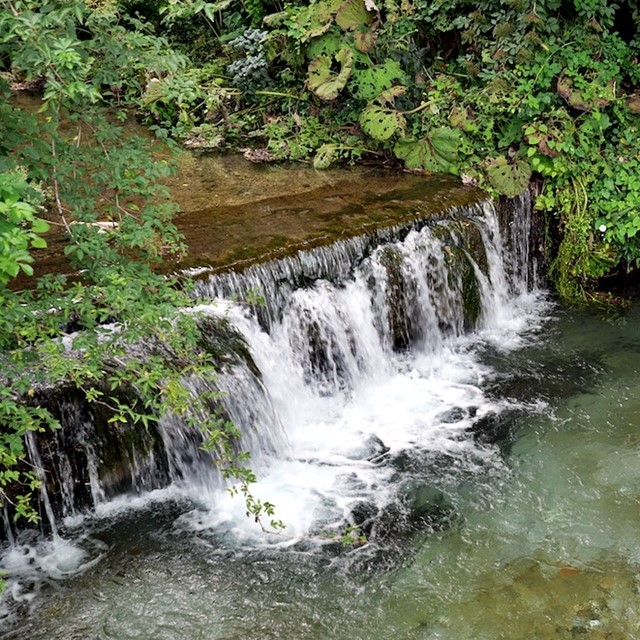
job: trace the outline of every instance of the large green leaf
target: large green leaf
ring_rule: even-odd
[[[344,30],[353,30],[360,26],[368,24],[371,19],[372,15],[366,8],[364,0],[345,0],[336,13],[336,23]]]
[[[311,60],[321,55],[332,56],[338,53],[345,44],[343,35],[341,32],[332,30],[317,38],[314,38],[308,45],[306,54],[308,59]]]
[[[394,109],[390,109],[375,105],[371,105],[363,110],[360,116],[359,121],[363,131],[376,140],[381,141],[389,140],[392,136],[400,131],[403,131],[406,125],[406,120],[402,113]]]
[[[459,158],[459,149],[461,141],[461,133],[447,127],[441,127],[432,130],[426,138],[419,140],[408,138],[398,141],[394,148],[394,152],[398,158],[402,159],[408,169],[417,169],[432,173],[441,172],[452,172],[455,168],[455,164]]]
[[[429,139],[433,147],[436,154],[447,162],[454,163],[458,161],[460,145],[462,141],[462,134],[457,130],[447,127],[439,127],[430,131]]]
[[[375,99],[384,91],[390,88],[397,82],[403,84],[407,83],[407,77],[400,65],[397,61],[390,59],[386,59],[383,65],[378,65],[362,69],[358,69],[357,73],[353,74],[350,84],[350,88],[357,98],[364,101],[369,102]]]
[[[333,21],[334,10],[329,2],[319,2],[300,9],[293,21],[302,34],[301,40],[306,41],[324,34],[330,27]]]
[[[499,157],[488,161],[486,168],[486,175],[491,185],[502,195],[509,197],[514,197],[518,195],[527,188],[531,177],[531,170],[527,161],[520,160],[510,163],[503,157]]]
[[[353,60],[353,53],[351,49],[344,47],[332,58],[340,65],[340,71],[336,74],[331,72],[332,57],[325,55],[318,56],[310,62],[308,70],[308,84],[310,89],[319,97],[324,100],[332,100],[336,98],[345,85],[351,73]]]

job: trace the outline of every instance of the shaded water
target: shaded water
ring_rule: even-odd
[[[612,322],[550,306],[543,292],[529,292],[522,264],[509,253],[488,204],[466,210],[466,220],[442,221],[386,238],[384,247],[360,246],[361,258],[353,261],[357,239],[233,278],[211,280],[207,292],[228,293],[274,284],[269,306],[255,314],[245,305],[227,302],[211,306],[210,313],[224,313],[246,338],[265,389],[233,407],[245,431],[260,430],[272,436],[255,462],[261,478],[257,493],[273,501],[288,528],[278,536],[263,534],[214,480],[195,478],[162,491],[100,503],[94,514],[68,518],[52,542],[23,539],[5,554],[2,565],[11,575],[2,637],[18,639],[150,638],[254,639],[262,638],[453,639],[534,638],[640,638],[638,599],[638,388],[640,384],[640,308],[633,309],[624,321]],[[475,276],[479,314],[468,317],[464,282],[454,258],[462,256]],[[369,536],[368,544],[344,546],[336,539],[348,522],[360,524]],[[484,249],[474,254],[462,238],[473,227]],[[305,287],[289,287],[279,273],[304,275]],[[235,398],[237,376],[224,381]]]

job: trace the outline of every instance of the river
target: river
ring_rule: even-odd
[[[244,505],[215,482],[192,482],[100,503],[94,511],[67,518],[54,540],[24,539],[4,553],[3,566],[10,576],[3,621],[6,640],[154,639],[230,640],[235,639],[465,640],[586,638],[639,639],[640,500],[640,305],[615,320],[564,308],[526,280],[523,266],[513,269],[487,203],[464,214],[464,225],[476,224],[485,244],[485,273],[466,248],[463,252],[475,269],[482,313],[469,319],[463,307],[463,281],[454,279],[442,256],[454,255],[463,228],[445,220],[387,238],[377,249],[366,246],[356,266],[340,267],[353,254],[348,243],[332,251],[339,268],[303,287],[278,288],[279,303],[255,313],[237,302],[217,302],[208,310],[225,316],[242,333],[261,372],[260,385],[268,402],[261,412],[255,398],[236,409],[250,426],[270,432],[270,444],[255,456],[259,495],[273,501],[287,528],[276,534],[263,533],[244,513]],[[405,324],[383,315],[391,272],[382,268],[391,251],[401,266]],[[303,269],[332,268],[328,256],[317,250],[299,263]],[[340,541],[350,521],[366,539]],[[215,277],[206,287],[217,293],[234,284]],[[281,263],[271,270],[273,281],[294,263]]]

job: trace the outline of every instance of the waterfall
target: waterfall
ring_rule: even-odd
[[[416,480],[404,480],[401,468],[422,458],[427,476],[430,464],[461,465],[469,468],[500,463],[497,451],[474,440],[473,426],[504,410],[504,403],[486,398],[481,385],[490,372],[477,357],[477,345],[490,343],[498,349],[515,347],[537,322],[528,253],[529,198],[525,194],[512,206],[523,217],[501,226],[496,206],[488,201],[452,211],[446,219],[425,219],[301,252],[285,259],[253,266],[243,272],[215,275],[198,283],[197,296],[219,301],[203,310],[223,315],[242,335],[260,372],[262,397],[243,398],[232,391],[236,422],[241,430],[254,429],[256,406],[268,407],[267,414],[277,419],[261,423],[261,430],[276,429],[275,440],[284,432],[287,444],[271,454],[257,490],[260,496],[275,502],[292,536],[363,523],[375,534],[382,535],[379,525],[394,504],[408,501]],[[252,535],[241,514],[243,507],[219,494],[212,499],[217,506],[204,517],[196,514],[197,526],[231,527],[241,536]]]
[[[407,222],[304,251],[283,259],[254,265],[243,271],[211,275],[196,284],[197,310],[207,321],[202,324],[204,338],[215,341],[221,330],[240,337],[248,352],[237,353],[215,379],[184,379],[184,383],[194,396],[214,391],[223,395],[218,409],[242,431],[241,448],[252,453],[252,466],[261,478],[256,493],[276,504],[291,536],[353,523],[379,520],[407,487],[400,471],[418,453],[426,460],[457,460],[472,465],[494,464],[495,452],[474,440],[473,426],[502,409],[482,391],[483,380],[490,374],[477,355],[477,344],[493,343],[498,349],[516,345],[537,321],[531,292],[533,285],[529,243],[531,200],[525,193],[500,213],[490,200],[452,209],[443,216],[416,216]],[[80,395],[66,392],[48,399],[48,406],[63,424],[63,429],[48,439],[31,437],[28,444],[32,464],[47,471],[40,496],[53,532],[59,520],[108,503],[118,496],[138,494],[173,485],[207,509],[210,526],[225,526],[247,535],[242,500],[230,500],[209,455],[201,450],[202,434],[168,414],[150,429],[124,428],[115,434],[98,408],[88,406]],[[192,517],[201,522],[201,509]]]
[[[25,441],[29,455],[35,470],[38,474],[41,484],[40,493],[40,497],[45,516],[46,523],[50,526],[52,535],[55,540],[58,536],[58,532],[55,518],[48,491],[44,468],[32,431],[27,433],[25,437]]]

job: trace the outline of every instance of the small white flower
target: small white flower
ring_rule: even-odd
[[[601,224],[599,227],[599,231],[603,233],[606,231],[607,227],[605,224]]]

